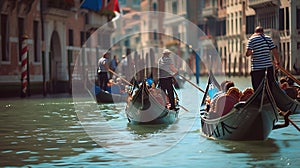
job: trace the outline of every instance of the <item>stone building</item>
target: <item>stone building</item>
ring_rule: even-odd
[[[266,34],[271,36],[278,47],[281,57],[281,66],[295,74],[300,74],[300,58],[298,54],[300,50],[299,44],[300,18],[300,1],[294,0],[211,0],[205,0],[200,4],[202,11],[198,21],[199,27],[203,29],[207,35],[209,37],[213,40],[221,58],[223,63],[223,68],[226,73],[235,75],[248,74],[250,70],[250,59],[245,58],[244,56],[247,40],[253,32],[255,27],[259,25],[264,27]]]
[[[14,96],[20,95],[21,87],[21,74],[22,70],[21,63],[22,37],[25,33],[29,37],[27,41],[28,49],[28,62],[27,66],[28,76],[28,83],[27,94],[46,94],[66,92],[71,91],[72,70],[74,66],[77,56],[92,32],[112,18],[108,13],[103,14],[89,10],[80,8],[80,4],[83,0],[24,0],[20,1],[16,0],[0,0],[0,6],[1,18],[0,16],[1,26],[0,43],[1,47],[0,58],[0,86],[1,97]],[[108,30],[106,37],[99,37],[98,41],[98,45],[103,45],[110,44],[109,37],[111,32]],[[85,56],[82,61],[87,62],[92,62],[88,56]],[[90,48],[86,48],[83,52],[95,52]]]

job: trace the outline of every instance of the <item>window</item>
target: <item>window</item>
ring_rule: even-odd
[[[296,28],[299,29],[300,29],[300,10],[298,7],[296,10]]]
[[[73,46],[74,45],[73,40],[73,30],[71,29],[69,29],[68,34],[69,38],[68,42],[69,40],[69,46]]]
[[[38,21],[34,21],[33,26],[33,31],[34,35],[33,33],[34,47],[34,62],[40,62],[40,45],[39,41],[40,43],[39,36],[39,23]]]
[[[286,12],[286,30],[289,30],[289,8],[287,7],[285,8]]]
[[[154,37],[153,36],[154,40],[157,40],[157,32],[156,29],[153,33],[153,35]]]
[[[22,57],[22,53],[21,55],[22,47],[22,37],[24,34],[24,18],[18,18],[18,33],[19,41],[18,39],[19,43],[19,47],[18,45],[19,49],[19,60],[21,63]]]
[[[2,53],[1,60],[4,61],[9,61],[9,30],[8,26],[9,26],[8,20],[8,16],[3,14],[1,16],[1,55]]]
[[[173,14],[177,14],[177,2],[172,2],[172,10]]]
[[[155,3],[153,3],[153,11],[157,11],[157,4]]]
[[[80,44],[81,46],[84,45],[85,41],[84,35],[86,34],[82,31],[80,33]]]
[[[246,16],[246,34],[252,34],[254,31],[254,27],[255,23],[254,25],[255,19],[255,15],[251,15],[253,16]]]

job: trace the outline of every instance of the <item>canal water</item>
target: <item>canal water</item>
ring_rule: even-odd
[[[267,141],[242,142],[210,140],[202,136],[200,132],[199,107],[203,94],[186,82],[184,88],[177,91],[179,96],[180,102],[188,111],[181,109],[178,121],[171,126],[133,126],[128,124],[124,111],[126,103],[104,104],[97,105],[92,99],[78,99],[68,95],[59,95],[44,98],[39,96],[26,99],[0,99],[0,167],[109,167],[212,167],[300,167],[300,133],[291,125],[285,128],[272,131]],[[250,78],[227,78],[235,83],[242,90],[250,85]],[[290,117],[300,127],[300,115],[294,115]],[[201,79],[200,87],[205,89],[206,79]]]

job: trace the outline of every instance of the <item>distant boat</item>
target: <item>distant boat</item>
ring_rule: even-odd
[[[293,99],[287,95],[287,94],[282,91],[278,84],[274,79],[270,87],[277,105],[280,110],[285,112],[290,111],[293,113],[291,114],[300,114],[300,104],[299,99]]]
[[[107,91],[100,90],[96,95],[96,99],[97,103],[111,103],[126,102],[128,95],[126,94],[112,94]]]
[[[263,140],[267,139],[275,124],[278,120],[278,114],[276,104],[273,97],[267,82],[266,77],[257,90],[248,100],[241,102],[236,103],[232,103],[230,95],[226,95],[229,97],[224,97],[220,103],[216,102],[216,106],[221,106],[218,108],[214,108],[216,109],[215,113],[221,113],[220,116],[215,117],[211,115],[214,112],[204,112],[200,114],[201,122],[201,126],[203,135],[214,139],[233,140],[243,141],[254,140]],[[207,88],[203,98],[205,100],[207,93]],[[204,103],[203,105],[201,110],[204,111]],[[221,115],[226,111],[227,111],[225,115]]]
[[[178,117],[179,109],[178,107],[176,110],[169,110],[163,102],[164,102],[164,98],[160,96],[161,97],[155,97],[148,88],[146,81],[143,81],[141,85],[138,90],[135,91],[134,95],[130,96],[128,101],[127,104],[126,110],[125,110],[129,123],[134,124],[171,124],[175,122]]]

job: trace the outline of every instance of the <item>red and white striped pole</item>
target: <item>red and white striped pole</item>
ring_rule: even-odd
[[[27,93],[28,78],[27,73],[28,56],[28,46],[27,41],[28,37],[27,35],[23,35],[22,40],[22,47],[21,54],[22,58],[21,67],[22,68],[21,71],[21,97],[26,97]]]

